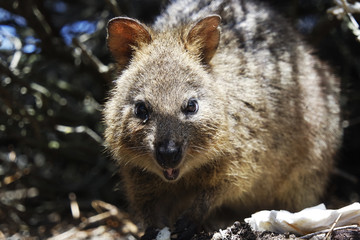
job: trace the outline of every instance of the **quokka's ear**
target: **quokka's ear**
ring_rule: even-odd
[[[217,15],[210,15],[210,16],[203,18],[192,27],[187,36],[185,42],[185,46],[188,51],[195,53],[200,55],[204,63],[208,64],[214,55],[218,46],[220,39],[220,31],[219,26],[221,19],[221,17]]]
[[[121,68],[128,64],[132,56],[133,50],[134,52],[134,47],[138,47],[142,44],[151,42],[151,36],[146,27],[136,20],[124,17],[118,17],[112,19],[108,22],[107,31],[107,41],[108,47],[118,64]]]

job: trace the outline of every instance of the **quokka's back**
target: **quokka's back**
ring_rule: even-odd
[[[107,128],[105,133],[108,146],[119,165],[130,206],[135,215],[150,229],[173,225],[180,238],[185,239],[205,223],[214,219],[219,209],[231,209],[235,220],[245,216],[253,211],[268,208],[295,210],[317,203],[324,191],[341,138],[339,99],[339,82],[327,65],[312,54],[312,50],[292,29],[285,20],[267,7],[255,1],[211,1],[207,0],[179,1],[172,3],[151,28],[129,18],[115,18],[110,21],[108,27],[108,45],[121,71],[106,106],[104,113]],[[152,236],[149,229],[144,238]]]

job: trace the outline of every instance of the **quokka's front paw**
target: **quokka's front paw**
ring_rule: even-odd
[[[188,240],[190,239],[199,231],[200,225],[187,216],[182,216],[184,217],[179,218],[175,224],[175,229],[172,233],[171,238],[173,240]]]
[[[157,237],[159,231],[160,230],[154,227],[149,227],[145,230],[145,234],[141,237],[141,240],[155,240]]]

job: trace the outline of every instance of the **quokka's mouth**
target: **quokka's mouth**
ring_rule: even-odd
[[[165,178],[170,181],[176,180],[178,178],[180,170],[178,169],[170,168],[166,168],[168,169],[164,169],[163,172]]]

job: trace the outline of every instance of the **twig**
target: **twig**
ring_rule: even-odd
[[[84,133],[91,137],[91,138],[97,142],[101,145],[103,144],[103,140],[101,136],[100,136],[93,130],[86,126],[81,126],[73,127],[61,125],[56,125],[55,128],[57,131],[62,132],[66,134],[73,133]]]
[[[69,239],[80,231],[84,229],[90,225],[107,219],[111,217],[117,218],[124,226],[122,229],[124,233],[130,233],[135,239],[139,239],[138,230],[137,226],[127,219],[126,213],[124,214],[115,206],[111,204],[98,200],[94,200],[92,203],[93,208],[102,213],[87,218],[80,223],[78,227],[74,227],[65,232],[48,239],[51,240],[60,240]],[[70,201],[74,201],[74,196],[69,196],[69,198],[73,200]],[[104,209],[108,211],[102,212],[101,209]]]
[[[348,3],[344,0],[341,0],[342,2],[343,7],[348,16],[350,20],[354,26],[354,27],[358,29],[359,27],[358,23],[357,22],[352,15],[348,7]]]
[[[109,211],[108,212],[104,212],[90,217],[88,218],[79,225],[80,230],[81,229],[83,229],[88,225],[96,223],[106,219],[114,215]]]
[[[345,14],[347,15],[349,19],[351,24],[348,26],[352,31],[355,36],[356,36],[358,41],[360,41],[360,30],[359,25],[353,16],[352,13],[360,13],[360,3],[349,4],[346,0],[335,0],[335,4],[338,5],[329,9],[328,8],[328,12],[334,15],[339,19],[343,18]]]
[[[92,51],[89,50],[78,38],[74,38],[73,40],[73,44],[80,49],[83,56],[89,60],[92,66],[96,68],[98,73],[108,82],[111,82],[111,78],[109,72],[110,72],[110,68],[102,63],[95,55],[93,55]]]
[[[26,82],[20,79],[20,73],[18,70],[14,70],[14,68],[9,66],[8,65],[4,60],[0,59],[0,72],[7,75],[9,77],[15,82],[19,84],[28,88],[30,88],[30,85]]]
[[[357,177],[347,172],[345,172],[345,171],[338,168],[334,168],[332,171],[333,174],[343,178],[343,179],[347,179],[346,180],[351,182],[353,184],[357,184],[359,180]]]
[[[52,35],[53,33],[53,32],[50,26],[46,20],[45,17],[40,10],[36,4],[33,4],[32,7],[33,13],[36,18],[40,24],[43,28],[44,32],[48,35]]]
[[[313,237],[314,236],[320,235],[321,234],[325,234],[331,230],[329,229],[325,229],[327,230],[323,230],[316,232],[312,233],[299,237],[301,239],[309,239]],[[356,225],[348,225],[350,226],[345,226],[334,228],[333,231],[335,231],[347,229],[356,229],[360,228]]]
[[[78,219],[80,216],[80,211],[78,203],[76,199],[76,197],[75,193],[70,193],[69,195],[71,211],[72,215],[74,219]]]
[[[335,227],[339,220],[342,215],[341,212],[333,224],[328,232],[325,237],[325,240],[330,240],[330,237]]]
[[[111,9],[112,12],[117,16],[118,16],[122,15],[119,7],[116,0],[106,0],[107,4],[110,5]]]
[[[92,206],[94,209],[102,214],[102,212],[101,208],[105,209],[112,215],[110,216],[116,217],[119,221],[123,221],[128,218],[128,216],[120,211],[117,207],[111,204],[104,202],[100,200],[96,200],[92,201]],[[137,231],[137,227],[136,230],[134,231]]]
[[[47,240],[63,240],[68,239],[75,234],[78,233],[79,229],[76,227],[74,227],[70,229],[69,230],[62,233],[53,237],[52,237]]]
[[[18,180],[24,176],[28,175],[29,173],[30,175],[31,169],[30,167],[27,168],[23,169],[25,170],[18,171],[14,174],[10,176],[6,176],[3,180],[2,182],[4,185],[8,185]]]
[[[360,13],[360,3],[358,2],[352,3],[348,3],[346,0],[344,5],[344,0],[334,0],[335,6],[328,9],[328,12],[334,15],[338,18],[340,19],[343,18],[346,12],[351,13]]]
[[[94,200],[92,203],[93,208],[97,210],[97,211],[101,211],[101,208],[107,209],[110,214],[111,212],[111,216],[116,217],[123,225],[123,232],[129,233],[137,239],[139,238],[138,233],[138,227],[133,223],[129,220],[128,221],[128,216],[122,212],[115,206],[111,204],[98,200]]]
[[[18,72],[18,70],[16,69],[19,62],[21,58],[22,54],[21,50],[22,46],[22,43],[20,39],[15,36],[11,34],[10,34],[6,29],[1,31],[1,35],[2,33],[5,37],[6,38],[10,39],[10,40],[14,47],[15,51],[13,55],[10,63],[9,68],[10,69],[15,72]]]
[[[104,74],[102,73],[107,73],[109,70],[109,68],[105,65],[94,55],[93,55],[92,51],[91,51],[81,42],[77,38],[73,38],[73,44],[81,49],[81,50],[83,54],[97,69],[99,73]]]
[[[339,6],[344,6],[346,11],[346,12],[351,13],[360,13],[360,3],[358,2],[354,2],[353,4],[346,2],[348,1],[342,0],[335,0],[336,4]]]

